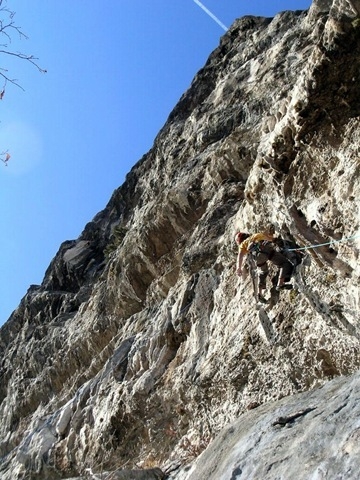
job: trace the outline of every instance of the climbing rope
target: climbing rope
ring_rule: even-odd
[[[288,251],[296,251],[312,249],[324,246],[332,245],[332,244],[345,242],[355,240],[353,239],[360,238],[360,235],[353,235],[355,236],[347,237],[343,238],[339,240],[332,240],[332,241],[320,244],[316,244],[304,247],[285,249]]]

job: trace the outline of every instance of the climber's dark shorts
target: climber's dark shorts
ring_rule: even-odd
[[[262,246],[262,250],[257,254],[256,259],[256,264],[258,268],[259,282],[259,287],[266,289],[266,281],[269,271],[268,264],[268,260],[279,268],[279,278],[285,282],[289,282],[291,278],[293,271],[293,266],[289,260],[280,252],[278,252],[271,244],[267,244]]]

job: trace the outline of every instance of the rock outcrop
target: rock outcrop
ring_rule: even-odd
[[[359,421],[360,407],[360,377],[358,373],[354,378],[343,378],[334,380],[319,389],[285,398],[277,402],[264,405],[253,411],[246,413],[238,420],[223,430],[213,443],[192,466],[183,472],[187,480],[200,480],[215,479],[219,480],[240,479],[290,479],[307,480],[311,478],[322,479],[358,479],[360,468],[360,425]]]
[[[311,393],[334,378],[354,374],[360,366],[359,262],[360,228],[360,153],[360,28],[358,0],[315,0],[309,11],[281,12],[274,18],[243,17],[234,23],[179,101],[148,152],[130,171],[124,184],[114,192],[107,206],[87,225],[78,240],[64,242],[46,272],[42,285],[32,285],[0,333],[1,378],[0,393],[0,475],[2,479],[33,479],[100,478],[161,478],[166,473],[175,479],[201,479],[213,440],[223,427],[240,418],[249,428],[246,434],[235,422],[232,443],[242,442],[235,455],[252,445],[254,429],[268,423],[270,409],[296,425],[316,420],[317,410],[303,400],[332,389],[331,383],[318,393]],[[252,232],[270,228],[305,248],[307,259],[297,271],[292,292],[272,292],[268,305],[259,306],[254,298],[251,274],[242,280],[235,276],[236,247],[233,240],[236,229]],[[232,479],[239,478],[251,465],[222,460],[225,469],[209,479],[226,478],[227,467],[233,464]],[[272,456],[269,444],[261,444],[251,452],[259,456],[256,472],[267,472],[265,462]],[[356,471],[355,447],[344,443],[348,472]],[[209,450],[191,468],[191,463],[209,446]],[[336,388],[347,387],[344,379],[336,380]],[[281,420],[270,428],[283,432]],[[339,404],[331,403],[333,412],[343,404],[339,393]],[[328,460],[319,454],[318,469]],[[273,455],[284,450],[274,442]],[[355,443],[356,430],[347,437]],[[315,459],[308,463],[315,472]],[[308,398],[296,395],[307,391]]]

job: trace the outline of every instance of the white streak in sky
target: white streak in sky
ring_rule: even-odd
[[[194,0],[195,3],[207,14],[222,28],[226,31],[229,29],[210,11],[198,0]]]

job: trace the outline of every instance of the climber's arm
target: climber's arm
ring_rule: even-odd
[[[244,256],[244,252],[239,249],[238,255],[237,257],[236,272],[238,276],[241,276],[242,274],[242,268]]]

